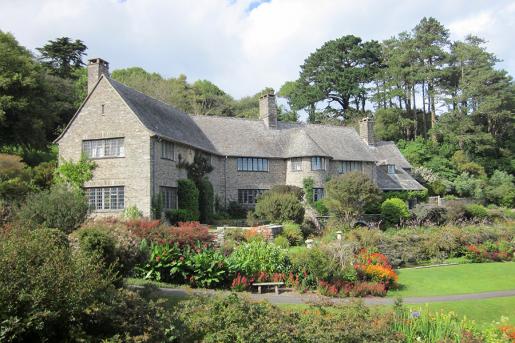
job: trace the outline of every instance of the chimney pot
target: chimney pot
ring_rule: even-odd
[[[101,58],[93,58],[88,61],[88,67],[87,65],[88,73],[88,94],[90,93],[97,82],[101,75],[109,76],[109,63]]]

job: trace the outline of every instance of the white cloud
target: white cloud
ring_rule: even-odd
[[[515,70],[512,32],[515,32],[515,5],[509,1],[495,1],[467,0],[419,2],[407,0],[362,1],[344,0],[282,0],[262,1],[255,8],[256,0],[199,0],[195,1],[129,0],[122,2],[118,0],[0,0],[0,30],[12,32],[22,44],[31,49],[41,46],[50,39],[63,36],[81,39],[87,44],[90,57],[102,57],[111,62],[112,68],[139,66],[166,76],[174,76],[184,72],[190,79],[209,79],[236,97],[252,94],[269,85],[278,89],[284,81],[297,78],[300,65],[309,54],[326,41],[347,34],[354,34],[363,38],[381,40],[405,30],[410,30],[424,16],[434,16],[453,31],[453,37],[459,38],[471,32],[489,39],[489,48],[506,61],[503,66],[513,74]]]

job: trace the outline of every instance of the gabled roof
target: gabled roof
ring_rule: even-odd
[[[384,161],[388,164],[394,164],[398,168],[403,168],[408,169],[412,168],[411,164],[407,161],[398,148],[394,142],[390,141],[379,141],[374,146],[370,146],[370,151],[374,154],[376,161],[380,163]]]
[[[159,136],[194,147],[207,152],[217,153],[216,149],[208,138],[195,123],[190,116],[178,110],[167,104],[122,84],[110,78],[106,78],[147,129]]]
[[[424,190],[425,188],[419,183],[407,172],[402,168],[396,168],[395,174],[388,174],[386,165],[378,165],[376,171],[377,169],[377,179],[378,187],[384,190],[400,191],[401,190]]]

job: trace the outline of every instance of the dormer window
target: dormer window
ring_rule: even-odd
[[[395,174],[396,172],[395,165],[393,164],[388,164],[387,166],[387,170],[388,174]]]

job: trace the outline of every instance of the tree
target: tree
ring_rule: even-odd
[[[351,105],[352,100],[355,104],[355,109],[364,111],[366,96],[365,84],[371,80],[379,63],[380,45],[376,41],[364,42],[358,37],[349,35],[327,42],[308,57],[302,66],[299,79],[293,84],[287,84],[282,87],[282,93],[287,96],[294,109],[301,109],[308,108],[308,112],[314,110],[319,103],[325,103],[327,107],[331,107],[334,111],[334,117],[344,119]]]
[[[74,78],[75,76],[74,71],[85,65],[82,58],[85,54],[87,47],[81,40],[72,41],[69,37],[61,37],[53,41],[51,40],[41,48],[37,48],[41,55],[40,59],[42,62],[53,74],[63,78]]]
[[[370,178],[362,173],[355,172],[351,172],[333,178],[326,183],[326,205],[330,213],[345,224],[349,225],[363,214],[367,206],[380,200],[381,198],[381,192]]]

